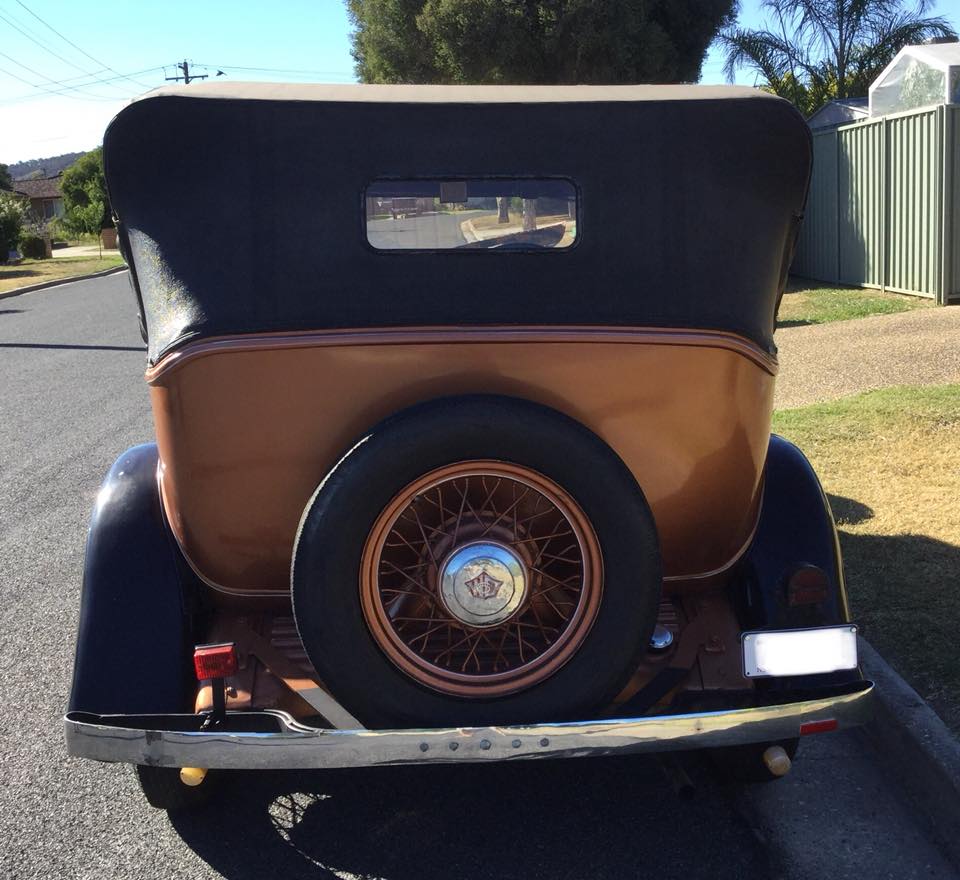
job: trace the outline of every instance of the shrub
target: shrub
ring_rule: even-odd
[[[8,192],[0,192],[0,263],[6,263],[9,250],[14,250],[17,246],[22,228],[26,220],[26,208],[22,199]]]
[[[39,259],[45,259],[47,256],[45,239],[38,235],[31,233],[25,233],[20,236],[19,242],[21,254],[26,258]]]

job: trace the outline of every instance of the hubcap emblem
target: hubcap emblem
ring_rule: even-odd
[[[526,596],[528,580],[524,566],[519,557],[507,547],[493,542],[479,542],[461,547],[450,554],[441,566],[439,582],[441,599],[448,612],[462,623],[476,627],[496,626],[507,619],[520,607]]]
[[[471,595],[475,598],[484,600],[493,598],[497,595],[504,582],[493,577],[489,573],[485,567],[479,575],[464,582]]]

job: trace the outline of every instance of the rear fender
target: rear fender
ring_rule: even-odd
[[[184,561],[167,526],[162,509],[157,478],[158,454],[156,444],[144,444],[125,451],[111,468],[97,496],[87,538],[80,613],[70,710],[105,714],[191,711],[195,684],[190,674],[191,634],[190,584]]]

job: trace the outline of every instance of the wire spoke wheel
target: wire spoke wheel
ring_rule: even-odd
[[[367,625],[376,643],[392,663],[417,682],[438,692],[461,697],[499,697],[529,688],[550,677],[573,656],[591,629],[600,605],[603,578],[600,548],[591,524],[575,500],[553,481],[530,468],[499,461],[466,461],[432,470],[399,492],[377,518],[364,547],[360,571],[361,608]]]

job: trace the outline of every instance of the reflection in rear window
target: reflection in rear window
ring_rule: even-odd
[[[531,251],[569,248],[577,239],[577,194],[572,182],[560,179],[518,179],[484,178],[447,180],[381,180],[372,182],[366,189],[366,233],[369,244],[379,250],[445,250],[450,249]]]

